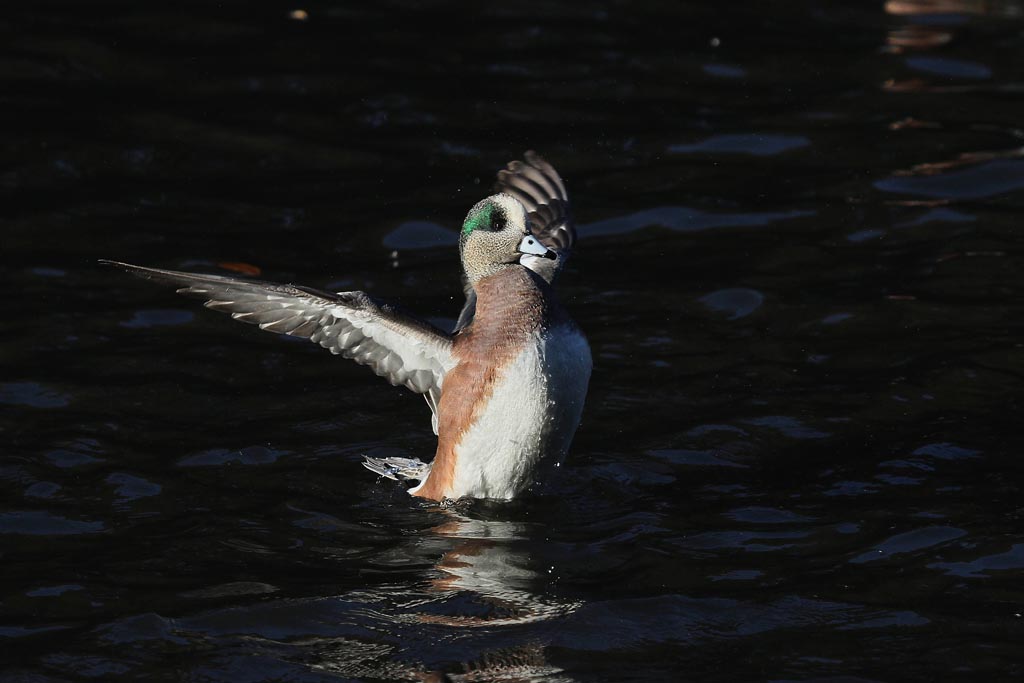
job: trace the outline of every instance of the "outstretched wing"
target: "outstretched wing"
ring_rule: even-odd
[[[556,170],[544,159],[534,151],[527,151],[522,161],[517,160],[508,163],[506,168],[497,174],[496,191],[509,194],[517,198],[525,207],[531,222],[533,234],[548,248],[562,253],[566,256],[575,243],[576,233],[566,187]]]
[[[257,325],[264,330],[306,338],[337,354],[368,366],[395,386],[402,385],[424,396],[434,413],[436,433],[436,410],[445,374],[453,364],[450,336],[430,324],[399,312],[361,292],[343,292],[334,294],[305,287],[149,268],[105,260],[100,262],[118,267],[138,276],[178,287],[177,293],[205,300],[205,307],[229,313],[234,319]]]

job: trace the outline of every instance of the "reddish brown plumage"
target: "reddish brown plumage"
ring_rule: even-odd
[[[471,324],[456,335],[453,345],[453,354],[458,364],[446,375],[438,408],[438,446],[430,474],[414,495],[435,500],[443,500],[451,489],[455,475],[458,445],[489,399],[509,363],[515,359],[523,347],[540,328],[545,318],[547,303],[541,287],[548,287],[539,277],[517,264],[475,283],[477,300],[475,317]]]

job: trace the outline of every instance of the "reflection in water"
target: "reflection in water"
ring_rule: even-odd
[[[1024,188],[1024,161],[1004,161],[1009,157],[1019,156],[1019,149],[1006,152],[965,154],[952,161],[919,164],[909,171],[895,173],[890,177],[877,181],[874,186],[882,191],[929,197],[943,203],[951,201],[975,199],[995,196]],[[986,159],[997,159],[994,161],[982,161]]]
[[[399,571],[392,580],[324,596],[282,597],[279,587],[257,582],[239,582],[180,594],[198,607],[211,600],[230,600],[227,607],[204,610],[172,620],[151,612],[103,625],[97,634],[104,644],[120,646],[141,641],[157,641],[173,651],[204,642],[211,656],[196,661],[194,670],[215,679],[233,675],[243,681],[269,663],[252,657],[254,652],[272,660],[278,677],[303,681],[310,672],[359,678],[415,681],[521,679],[569,681],[545,654],[566,620],[581,604],[564,600],[545,592],[551,577],[533,568],[538,542],[535,525],[471,517],[454,509],[440,510],[413,505],[408,514],[442,516],[440,525],[418,530],[413,523],[366,563],[393,571],[403,566],[414,568],[411,574]],[[368,540],[357,534],[357,524],[322,528],[324,538],[347,544]],[[336,559],[340,567],[345,559],[341,553]]]
[[[974,165],[1001,159],[1018,159],[1024,157],[1024,147],[1005,150],[962,153],[952,160],[936,162],[928,162],[916,165],[907,171],[896,171],[893,176],[934,176],[959,167]]]
[[[552,619],[570,613],[578,607],[578,603],[564,603],[532,592],[541,577],[529,565],[529,559],[522,546],[528,528],[519,523],[470,519],[454,513],[451,520],[431,530],[438,536],[455,540],[455,547],[445,553],[435,568],[443,575],[430,583],[442,601],[465,591],[469,592],[491,607],[493,611],[485,616],[445,615],[424,614],[419,617],[427,622],[470,627],[512,625]]]
[[[1024,14],[1024,5],[1017,0],[998,2],[987,0],[891,0],[885,4],[885,13],[898,17],[908,17],[908,23],[891,27],[886,40],[886,50],[895,54],[922,52],[948,46],[966,25],[963,15],[1018,17]],[[973,61],[954,58],[911,54],[906,59],[906,66],[916,72],[932,75],[945,80],[989,80],[993,75],[988,65]],[[978,86],[944,84],[936,87],[923,77],[890,79],[883,83],[883,90],[890,92],[946,91],[971,89]],[[946,20],[936,21],[936,15],[944,15]]]
[[[795,135],[747,134],[731,134],[716,136],[692,143],[668,145],[669,153],[686,154],[736,154],[758,156],[772,156],[809,146],[811,141],[804,136]]]
[[[530,566],[530,527],[520,523],[467,517],[453,508],[444,511],[448,518],[441,524],[418,535],[409,554],[443,551],[432,572],[435,576],[422,585],[421,591],[407,591],[398,596],[387,586],[375,593],[362,591],[342,598],[368,603],[359,613],[378,622],[381,633],[393,634],[394,647],[385,648],[345,638],[340,647],[321,650],[323,658],[313,668],[348,675],[384,677],[406,680],[479,680],[497,677],[531,678],[541,676],[546,680],[569,681],[545,658],[544,628],[537,629],[538,623],[560,619],[579,609],[581,603],[565,601],[537,591],[546,580]],[[473,655],[458,662],[438,662],[436,653],[429,651],[433,643],[445,642],[450,646],[465,640],[465,650]],[[508,641],[519,644],[483,651],[472,648],[478,629],[493,640],[503,627],[510,629]],[[533,636],[525,641],[512,635],[525,625],[533,624]]]
[[[900,16],[905,15],[966,14],[1012,17],[1018,17],[1024,14],[1024,5],[1018,0],[888,0],[885,4],[885,11],[889,14]]]
[[[907,48],[922,49],[931,48],[947,44],[952,38],[951,32],[943,27],[930,25],[910,25],[891,29],[887,38],[887,43],[894,52]]]
[[[983,198],[1004,194],[1024,187],[1024,164],[1017,160],[1024,156],[1024,147],[1015,146],[1008,149],[963,152],[948,160],[919,163],[909,169],[894,171],[890,177],[875,181],[874,186],[882,191],[927,197],[932,207],[953,201]],[[1016,1],[997,2],[962,0],[902,0],[886,2],[885,9],[891,16],[910,17],[911,24],[894,26],[888,35],[887,44],[892,52],[922,52],[935,50],[948,44],[968,24],[961,15],[1022,16],[1024,5]],[[951,80],[989,80],[994,75],[989,65],[975,61],[932,54],[912,54],[904,60],[905,66],[919,73],[938,77],[947,83]],[[934,85],[923,76],[904,80],[891,79],[883,83],[882,90],[893,93],[920,93],[957,90],[967,92],[975,86],[963,85]],[[908,117],[888,125],[892,131],[941,130],[943,123]],[[896,202],[905,205],[918,205],[921,200]],[[947,20],[935,21],[935,15],[948,15]],[[1003,131],[1020,138],[1019,130]]]

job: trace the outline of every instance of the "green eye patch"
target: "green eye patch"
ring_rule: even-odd
[[[490,203],[486,203],[476,212],[469,215],[464,223],[462,230],[462,235],[467,235],[477,229],[492,230],[493,228],[492,222],[495,206]]]

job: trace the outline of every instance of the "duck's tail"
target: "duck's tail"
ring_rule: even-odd
[[[396,457],[376,458],[364,455],[363,466],[379,475],[396,481],[407,480],[423,481],[428,475],[430,471],[430,465],[417,459]]]

